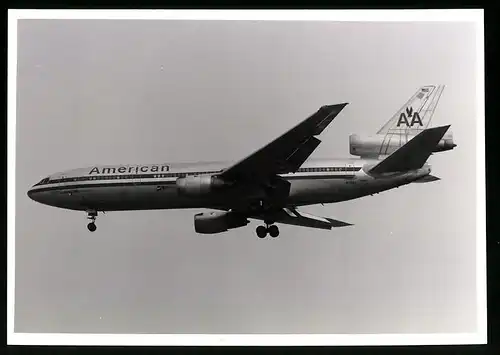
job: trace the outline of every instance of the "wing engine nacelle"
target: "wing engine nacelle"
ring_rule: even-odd
[[[194,225],[196,233],[205,234],[212,234],[224,232],[230,229],[242,227],[248,224],[249,220],[245,217],[237,214],[233,212],[228,212],[216,211],[218,212],[199,213],[194,216]]]
[[[184,177],[177,179],[176,183],[179,193],[184,195],[191,196],[201,196],[209,193],[215,190],[223,187],[227,185],[225,181],[216,176],[208,175],[204,175],[200,176],[190,176]]]
[[[349,135],[349,146],[350,154],[357,156],[375,158],[381,155],[387,155],[391,154],[405,144],[410,140],[415,137],[415,134],[395,134],[389,133],[385,135],[361,136],[356,134]],[[451,132],[449,132],[439,142],[433,152],[439,152],[453,149],[456,145],[453,141],[453,136]]]

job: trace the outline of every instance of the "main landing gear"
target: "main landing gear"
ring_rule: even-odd
[[[97,215],[97,211],[88,211],[87,213],[87,217],[90,221],[90,223],[88,223],[87,227],[90,232],[92,232],[96,231],[97,228],[95,222]]]
[[[256,233],[259,238],[265,238],[268,234],[273,238],[275,238],[279,236],[279,228],[275,225],[271,223],[266,222],[266,226],[258,226],[256,229]]]

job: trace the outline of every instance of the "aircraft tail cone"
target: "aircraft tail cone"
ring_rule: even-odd
[[[413,182],[416,183],[425,183],[430,182],[442,180],[440,178],[429,174]]]

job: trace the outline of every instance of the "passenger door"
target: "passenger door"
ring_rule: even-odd
[[[346,164],[346,168],[345,175],[346,175],[350,177],[353,177],[355,175],[354,166],[353,164],[349,163]]]

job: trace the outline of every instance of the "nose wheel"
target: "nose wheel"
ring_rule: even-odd
[[[256,229],[256,233],[258,237],[262,239],[266,237],[268,233],[272,238],[275,238],[279,236],[279,229],[276,225],[272,224],[270,225],[262,226],[258,226]]]
[[[88,211],[87,213],[87,217],[89,221],[90,219],[90,223],[88,223],[87,227],[90,232],[92,232],[96,231],[97,227],[95,223],[95,222],[97,215],[97,211]]]
[[[94,222],[90,222],[87,226],[88,230],[91,232],[92,232],[96,231],[97,227],[95,223]]]

